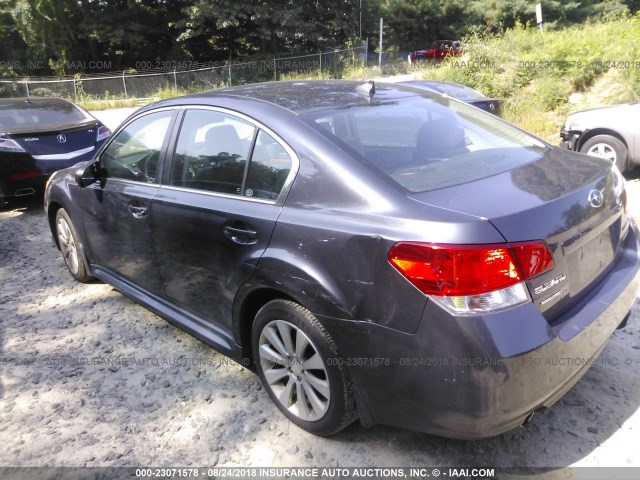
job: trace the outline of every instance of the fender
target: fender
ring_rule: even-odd
[[[234,337],[241,346],[244,342],[244,332],[246,323],[252,320],[254,315],[261,306],[272,298],[285,296],[291,298],[314,314],[346,319],[354,319],[347,305],[348,301],[340,291],[335,282],[325,269],[303,258],[297,257],[285,250],[270,248],[265,252],[250,280],[241,287],[236,296],[233,308],[233,319]],[[252,298],[260,299],[257,305],[251,306]]]

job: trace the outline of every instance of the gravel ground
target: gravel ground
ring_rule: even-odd
[[[614,334],[600,358],[578,384],[551,409],[535,415],[531,424],[492,439],[477,441],[457,441],[385,426],[363,428],[357,423],[332,438],[317,438],[288,423],[269,399],[256,376],[102,283],[80,284],[73,281],[51,239],[39,198],[0,211],[0,445],[0,466],[352,466],[555,467],[545,476],[565,479],[567,466],[640,466],[637,447],[640,418],[640,298],[636,302],[628,327]],[[630,203],[635,215],[640,215],[640,182],[637,175],[629,183]]]

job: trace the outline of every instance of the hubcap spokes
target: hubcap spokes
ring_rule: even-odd
[[[614,162],[616,161],[616,153],[614,149],[610,146],[606,144],[601,143],[594,145],[589,149],[587,153],[591,155],[601,157]]]
[[[282,406],[299,418],[306,421],[315,421],[321,419],[327,412],[330,401],[330,387],[326,367],[317,349],[305,333],[292,324],[283,320],[273,320],[263,330],[260,337],[259,353],[263,371],[268,385]]]
[[[78,254],[74,239],[69,226],[63,218],[58,219],[57,227],[58,237],[62,253],[69,270],[74,274],[78,274]]]

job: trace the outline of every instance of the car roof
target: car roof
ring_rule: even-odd
[[[192,105],[205,104],[216,105],[218,100],[225,98],[249,98],[278,106],[299,114],[311,111],[340,108],[379,103],[383,103],[417,95],[433,95],[428,92],[414,87],[387,83],[335,80],[313,80],[309,81],[284,81],[259,83],[227,88],[179,97],[154,104],[150,107],[177,105]],[[369,91],[373,85],[375,92],[370,98]]]

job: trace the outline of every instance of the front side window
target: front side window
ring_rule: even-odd
[[[149,114],[135,120],[118,133],[103,153],[101,159],[101,167],[105,170],[107,178],[117,178],[138,181],[146,183],[155,183],[160,155],[173,115],[173,111],[163,111]]]
[[[292,167],[292,159],[283,146],[271,136],[251,123],[233,115],[212,110],[194,109],[186,112],[180,131],[170,177],[170,184],[174,186],[240,196],[272,200],[277,200]]]

